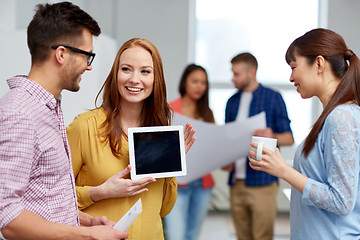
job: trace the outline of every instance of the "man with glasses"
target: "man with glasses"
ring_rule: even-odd
[[[32,63],[28,76],[16,76],[7,80],[10,90],[0,101],[0,238],[17,239],[127,239],[127,233],[117,231],[112,228],[113,222],[104,217],[94,217],[78,211],[70,149],[68,144],[63,116],[60,104],[62,90],[78,91],[82,74],[92,69],[91,64],[94,58],[92,37],[99,35],[101,31],[96,21],[78,7],[68,2],[54,4],[38,5],[37,12],[27,28],[28,42]]]

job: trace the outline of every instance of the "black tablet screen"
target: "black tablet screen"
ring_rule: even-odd
[[[181,157],[180,152],[179,131],[160,131],[158,132],[148,132],[134,133],[134,146],[135,158],[136,174],[148,174],[155,173],[170,172],[181,171]]]

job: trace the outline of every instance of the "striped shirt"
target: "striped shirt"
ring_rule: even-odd
[[[0,230],[20,215],[25,208],[49,221],[71,225],[79,225],[78,212],[73,172],[71,162],[71,158],[61,106],[61,101],[48,92],[39,85],[23,76],[15,76],[7,81],[11,90],[0,100]]]

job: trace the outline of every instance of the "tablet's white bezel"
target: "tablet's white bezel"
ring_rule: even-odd
[[[179,125],[180,126],[164,126],[146,127],[128,128],[128,135],[129,153],[129,157],[131,168],[131,179],[134,180],[139,179],[145,177],[162,178],[171,177],[184,176],[187,174],[186,167],[186,159],[185,150],[184,137],[183,126]],[[134,147],[134,133],[155,132],[163,132],[165,131],[177,131],[179,136],[181,165],[181,171],[164,172],[145,174],[138,174],[136,171],[135,150]]]

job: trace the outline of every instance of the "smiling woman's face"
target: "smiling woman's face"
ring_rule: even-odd
[[[301,96],[303,98],[309,98],[317,95],[319,88],[324,87],[321,83],[317,77],[317,72],[316,63],[309,64],[307,59],[305,57],[295,54],[295,61],[291,61],[290,64],[291,70],[292,70],[290,78],[290,82],[294,83],[297,91]]]
[[[152,56],[148,51],[141,47],[136,46],[125,50],[121,55],[119,65],[120,65],[119,70],[117,74],[118,88],[120,94],[123,101],[130,103],[142,103],[152,93],[154,84],[154,73]]]

